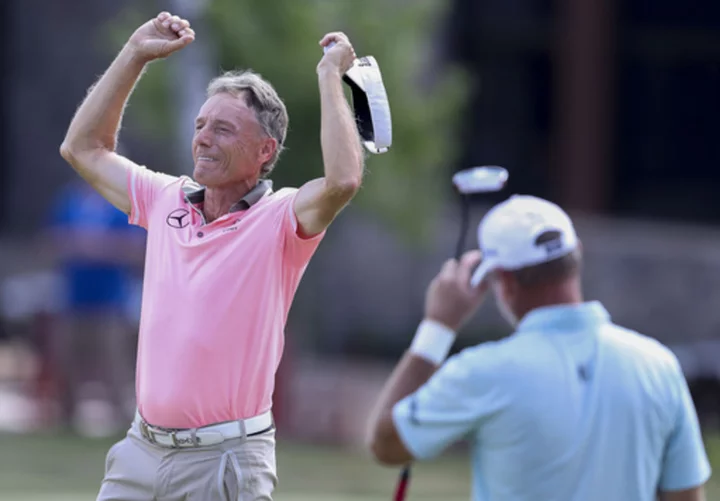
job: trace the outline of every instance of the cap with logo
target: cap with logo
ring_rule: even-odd
[[[476,288],[488,274],[497,269],[516,270],[550,261],[568,254],[578,247],[578,238],[571,219],[558,205],[537,197],[525,195],[514,195],[508,199],[492,208],[485,216],[478,227],[478,242],[483,255],[482,262],[471,277],[471,285]],[[538,238],[553,231],[553,238],[549,239]]]

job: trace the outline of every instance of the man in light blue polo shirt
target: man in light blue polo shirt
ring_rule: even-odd
[[[472,447],[473,499],[487,501],[651,501],[704,501],[704,485],[711,473],[689,389],[674,355],[657,341],[612,323],[609,314],[599,302],[584,302],[581,287],[581,249],[571,220],[557,205],[531,196],[514,196],[493,208],[479,225],[478,236],[482,252],[468,252],[460,262],[449,260],[428,288],[424,318],[409,349],[386,384],[371,420],[370,446],[375,457],[384,464],[399,465],[436,456],[455,442],[468,439]],[[480,305],[488,288],[492,288],[500,312],[516,327],[516,333],[505,339],[468,348],[445,361],[457,332]]]

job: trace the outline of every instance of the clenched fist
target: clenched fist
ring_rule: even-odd
[[[355,52],[347,36],[341,32],[333,32],[325,35],[320,41],[320,45],[324,48],[331,44],[335,44],[328,49],[319,63],[317,68],[318,72],[325,70],[337,71],[340,75],[344,75],[350,68],[356,58]]]
[[[163,58],[183,48],[193,42],[195,38],[195,32],[191,29],[188,21],[172,15],[167,12],[162,12],[156,18],[152,19],[137,29],[129,39],[127,45],[140,60],[147,62]]]

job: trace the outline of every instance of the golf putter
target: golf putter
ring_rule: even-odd
[[[496,192],[502,190],[510,176],[505,168],[497,166],[481,166],[471,168],[457,172],[452,179],[453,185],[460,196],[461,212],[461,223],[460,232],[456,248],[455,258],[460,259],[465,248],[465,244],[469,225],[469,202],[470,196],[475,194]]]
[[[459,235],[455,250],[455,259],[460,259],[465,248],[469,222],[469,202],[470,196],[475,194],[496,192],[502,190],[510,175],[505,168],[497,166],[479,166],[457,172],[452,179],[453,186],[460,196],[461,214],[461,222]],[[411,477],[411,466],[407,465],[402,470],[399,477],[393,500],[398,501],[405,501]]]

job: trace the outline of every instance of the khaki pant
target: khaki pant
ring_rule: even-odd
[[[271,501],[273,491],[277,484],[275,450],[275,430],[254,436],[229,440],[217,445],[194,448],[170,449],[154,445],[143,438],[137,425],[133,423],[125,438],[111,447],[106,458],[105,476],[96,501]]]

